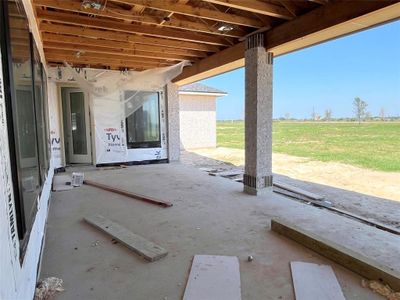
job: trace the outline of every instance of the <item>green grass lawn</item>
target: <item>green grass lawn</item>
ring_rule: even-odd
[[[400,122],[373,122],[360,124],[348,122],[274,122],[273,127],[273,151],[279,153],[283,153],[291,155],[310,158],[322,161],[335,161],[382,171],[400,171]],[[244,148],[244,121],[217,121],[217,136],[218,146],[223,147],[242,149]]]

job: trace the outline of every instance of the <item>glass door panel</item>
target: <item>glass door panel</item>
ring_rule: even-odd
[[[84,155],[88,154],[87,144],[88,142],[87,140],[85,114],[85,107],[84,96],[83,92],[70,92],[70,110],[72,138],[72,145],[73,155],[77,154],[80,155]]]

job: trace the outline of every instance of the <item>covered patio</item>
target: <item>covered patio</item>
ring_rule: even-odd
[[[2,265],[0,297],[7,299],[32,299],[38,279],[57,277],[63,279],[65,291],[55,296],[60,299],[182,299],[194,254],[236,256],[240,261],[239,299],[294,299],[294,294],[289,262],[294,261],[313,262],[332,266],[346,299],[379,299],[378,295],[361,286],[361,276],[339,265],[335,261],[371,280],[388,282],[395,288],[400,288],[400,247],[398,235],[274,194],[272,169],[273,71],[275,57],[395,20],[400,17],[400,4],[398,0],[372,1],[309,0],[70,0],[9,0],[0,3],[1,23],[0,29],[2,61],[0,79],[5,91],[0,90],[1,142],[6,146],[1,154],[0,194],[3,204],[0,210],[2,251],[0,257]],[[245,68],[245,161],[243,183],[213,177],[180,163],[179,106],[178,87],[242,67]],[[145,262],[114,239],[84,222],[82,218],[98,214],[167,249],[168,255],[153,263]],[[86,185],[50,194],[52,180],[64,172],[84,172],[84,179],[171,202],[173,207],[162,208]],[[346,250],[352,255],[336,256],[319,245],[322,256],[271,230],[271,219],[286,221]],[[40,94],[32,88],[40,77]],[[103,167],[122,164],[130,167],[109,169]],[[351,264],[343,263],[342,258],[355,257]],[[19,151],[29,147],[33,150],[28,153]]]
[[[321,209],[302,204],[272,192],[256,197],[244,194],[241,184],[221,177],[212,177],[201,171],[178,163],[129,167],[112,170],[98,170],[88,167],[83,169],[87,179],[172,202],[173,207],[163,208],[85,185],[72,190],[52,193],[51,205],[47,228],[46,241],[40,278],[55,276],[63,279],[65,291],[57,295],[57,299],[182,299],[193,257],[197,254],[238,256],[240,263],[242,299],[294,299],[292,280],[289,265],[290,261],[301,261],[332,265],[346,299],[381,299],[381,297],[361,285],[362,277],[283,236],[270,231],[271,218],[287,220],[324,237],[393,269],[400,270],[399,245],[397,236]],[[165,258],[150,264],[122,245],[83,221],[83,217],[99,214],[166,248],[169,252]],[[254,256],[254,261],[248,262],[248,255]],[[67,171],[77,171],[76,167]]]

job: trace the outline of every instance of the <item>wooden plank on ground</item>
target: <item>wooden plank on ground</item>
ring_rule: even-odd
[[[157,199],[139,194],[133,193],[132,192],[120,189],[106,185],[102,184],[89,180],[84,180],[84,184],[96,187],[107,191],[116,193],[121,195],[139,200],[158,205],[166,207],[170,207],[174,205],[173,204],[169,202]]]
[[[154,243],[134,233],[120,225],[111,221],[100,215],[93,215],[95,216],[85,217],[84,220],[88,223],[110,235],[114,238],[139,255],[143,257],[147,260],[151,262],[158,260],[166,256],[168,253],[165,249]]]
[[[310,192],[294,186],[287,184],[282,182],[274,181],[273,185],[279,188],[293,192],[304,196],[313,200],[323,200],[324,198],[323,196]]]
[[[380,264],[371,257],[367,257],[344,246],[322,237],[283,220],[273,220],[271,222],[271,230],[287,237],[322,255],[360,275],[368,279],[382,281],[390,286],[395,290],[400,290],[400,273],[390,268],[390,266],[385,266]],[[378,244],[376,247],[380,247]]]
[[[240,279],[239,262],[237,257],[229,256],[196,255],[195,255],[193,261],[184,295],[183,300],[219,300],[223,299],[236,300],[241,300],[241,288]]]
[[[299,262],[291,262],[290,265],[296,300],[307,300],[311,299],[330,300],[345,300],[342,290],[331,267],[327,265],[320,265],[311,263]]]

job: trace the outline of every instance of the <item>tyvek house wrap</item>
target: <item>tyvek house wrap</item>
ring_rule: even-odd
[[[165,85],[180,74],[185,66],[191,64],[187,61],[184,61],[169,67],[157,68],[139,72],[133,71],[122,72],[118,71],[93,69],[77,70],[66,64],[66,69],[84,92],[87,92],[90,98],[90,109],[93,113],[95,122],[94,127],[94,131],[96,143],[96,164],[129,161],[125,128],[125,119],[131,115],[145,103],[147,99],[142,92],[145,91],[157,91],[163,89]],[[125,91],[136,91],[127,98]]]

